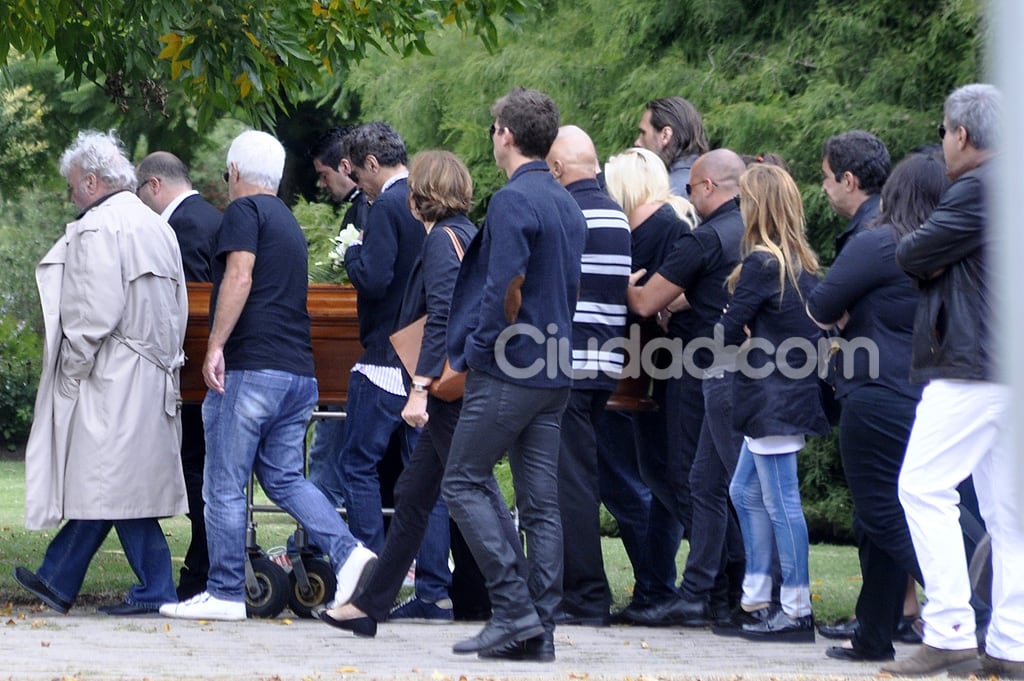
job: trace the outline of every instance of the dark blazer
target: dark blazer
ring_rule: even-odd
[[[169,223],[177,237],[182,258],[186,281],[197,282],[212,282],[211,264],[222,217],[221,212],[197,194],[188,197],[179,204],[170,216]]]
[[[755,251],[745,258],[733,297],[721,318],[726,345],[740,346],[748,340],[744,327],[749,327],[751,338],[766,341],[775,351],[782,347],[792,347],[785,357],[790,368],[800,368],[810,361],[812,369],[799,378],[789,378],[780,371],[778,353],[770,354],[753,343],[744,347],[739,356],[750,366],[768,375],[757,375],[740,367],[734,382],[734,420],[736,428],[745,435],[755,438],[789,435],[829,434],[830,428],[823,409],[816,368],[816,354],[810,358],[798,348],[803,342],[792,348],[795,339],[805,339],[816,350],[821,333],[805,312],[803,301],[819,280],[805,271],[798,278],[800,291],[796,290],[788,279],[780,302],[777,259],[764,251]]]
[[[915,318],[911,370],[911,381],[926,382],[935,378],[976,380],[993,380],[990,289],[991,281],[988,261],[992,232],[987,224],[986,195],[990,180],[990,167],[986,163],[962,175],[948,187],[936,209],[922,227],[905,236],[897,247],[896,258],[901,268],[915,279],[922,292]]]
[[[572,319],[578,296],[582,254],[585,245],[587,226],[580,208],[568,192],[555,181],[543,159],[522,164],[489,202],[485,224],[467,249],[453,295],[447,344],[451,366],[458,371],[470,368],[511,383],[538,388],[572,387],[571,365],[566,369],[546,365],[549,338],[571,347]]]

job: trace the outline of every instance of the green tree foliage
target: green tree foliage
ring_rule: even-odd
[[[386,119],[402,132],[412,150],[445,146],[469,162],[482,202],[504,181],[494,167],[486,132],[491,102],[515,84],[544,90],[558,102],[565,122],[579,125],[592,135],[602,159],[631,145],[646,100],[681,94],[700,108],[713,146],[725,146],[743,153],[775,152],[785,157],[804,194],[811,240],[826,263],[833,257],[832,238],[844,222],[833,214],[820,189],[820,149],[829,136],[858,127],[880,135],[896,160],[917,147],[934,142],[944,97],[957,85],[981,79],[986,28],[979,0],[886,0],[823,2],[816,0],[675,0],[636,0],[627,4],[614,0],[559,1],[508,39],[495,55],[452,33],[434,45],[434,57],[374,56],[348,75],[344,85],[361,100],[363,119]]]
[[[0,66],[13,51],[40,56],[52,49],[66,74],[77,87],[83,80],[98,84],[122,110],[133,106],[162,114],[168,105],[168,81],[178,81],[186,97],[197,109],[200,129],[218,114],[240,110],[250,121],[272,122],[276,111],[285,109],[326,76],[342,73],[373,50],[391,50],[400,54],[427,53],[427,33],[449,24],[464,34],[477,36],[489,49],[495,47],[499,31],[494,19],[515,23],[537,8],[539,0],[316,0],[305,2],[256,2],[252,0],[167,0],[157,3],[134,0],[96,0],[88,4],[72,0],[21,0],[0,4]]]
[[[33,176],[38,167],[44,165],[48,158],[48,146],[45,140],[43,119],[45,108],[42,95],[35,92],[29,85],[0,90],[0,201],[8,194],[26,185]]]

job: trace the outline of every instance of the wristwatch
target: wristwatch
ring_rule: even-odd
[[[428,386],[424,384],[416,382],[411,382],[411,388],[412,392],[423,393],[427,392]]]

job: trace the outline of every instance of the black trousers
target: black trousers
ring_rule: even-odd
[[[205,590],[209,568],[209,560],[204,512],[205,506],[203,499],[203,479],[206,453],[201,404],[183,404],[181,410],[182,434],[181,459],[188,505],[188,516],[191,528],[191,538],[180,574],[177,595],[180,600],[185,600]]]
[[[351,602],[376,621],[386,620],[404,581],[409,566],[420,548],[430,515],[437,502],[453,433],[459,418],[462,401],[446,402],[428,396],[429,420],[394,487],[394,514],[389,522],[384,546],[370,582],[364,592]],[[454,614],[468,617],[487,617],[489,602],[483,577],[453,524],[452,542],[454,550],[455,567],[451,592]],[[509,540],[519,546],[518,535],[510,517],[503,528]],[[499,499],[502,495],[492,475],[488,487],[489,493]]]
[[[853,642],[857,649],[869,655],[883,655],[893,652],[892,642],[894,630],[901,616],[908,574],[920,583],[922,578],[904,512],[898,498],[898,477],[915,416],[917,401],[884,387],[868,385],[856,389],[841,400],[840,433],[839,439],[844,472],[854,502],[853,530],[857,540],[863,582],[856,606],[858,626]]]
[[[600,534],[599,508],[601,503],[599,479],[599,463],[597,439],[598,425],[604,416],[604,409],[611,392],[606,390],[585,390],[573,389],[570,394],[569,401],[562,417],[560,451],[558,469],[558,496],[563,528],[570,528],[563,536],[563,610],[574,615],[589,616],[608,616],[611,603],[611,594],[604,568]]]
[[[730,505],[729,485],[736,467],[743,438],[733,423],[733,373],[726,373],[720,377],[703,379],[705,413],[698,447],[690,472],[690,486],[693,530],[690,534],[690,545],[681,590],[686,598],[707,603],[715,599],[720,606],[727,606],[730,587],[738,591],[742,584],[729,584],[726,568],[730,555],[730,539],[732,543],[732,552],[742,560],[742,540],[735,514]]]

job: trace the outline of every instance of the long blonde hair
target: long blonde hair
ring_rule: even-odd
[[[644,148],[634,147],[610,158],[605,165],[605,180],[608,193],[623,209],[628,216],[639,206],[648,203],[667,203],[672,207],[679,218],[687,223],[692,230],[698,223],[697,214],[692,204],[686,198],[671,194],[668,173],[664,163],[658,155]]]
[[[788,279],[799,294],[798,278],[803,271],[817,274],[819,267],[817,257],[807,242],[805,231],[805,219],[801,195],[795,182],[787,172],[779,167],[766,164],[756,164],[747,169],[739,178],[741,214],[746,228],[740,246],[741,263],[730,275],[727,282],[729,292],[735,290],[744,259],[753,252],[762,251],[771,254],[779,264],[780,302]]]

